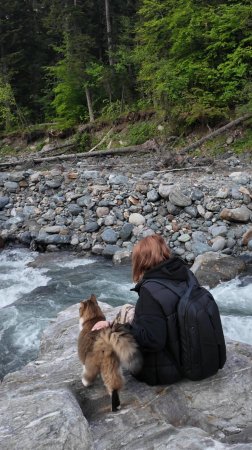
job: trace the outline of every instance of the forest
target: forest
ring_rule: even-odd
[[[250,111],[252,103],[252,15],[251,0],[66,0],[1,0],[0,11],[0,132],[7,132],[33,124],[57,122],[63,127],[103,119],[113,119],[133,111],[155,111],[172,123],[185,127],[192,127],[199,124],[212,125]]]

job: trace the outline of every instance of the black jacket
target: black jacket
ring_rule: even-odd
[[[144,363],[141,372],[135,377],[139,380],[151,385],[170,384],[178,381],[181,377],[179,366],[180,358],[179,351],[178,334],[174,326],[175,321],[172,320],[176,311],[176,308],[179,297],[169,289],[169,284],[178,285],[182,292],[186,290],[188,275],[188,269],[183,261],[177,257],[173,257],[150,270],[146,271],[142,280],[136,285],[134,289],[139,295],[136,305],[134,319],[132,323],[131,330],[141,349],[143,354]],[[167,288],[157,283],[152,279],[159,279],[167,284]]]

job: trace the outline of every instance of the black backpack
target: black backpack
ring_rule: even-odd
[[[180,297],[177,307],[177,312],[167,318],[168,343],[169,341],[169,335],[174,336],[174,334],[178,334],[178,351],[173,355],[182,374],[190,380],[198,380],[206,378],[214,374],[225,365],[226,357],[226,348],[219,311],[218,307],[211,293],[206,289],[199,285],[191,271],[188,271],[189,278],[188,282],[188,286],[185,292],[181,292],[181,289],[173,284],[171,280],[164,281],[159,279],[150,279],[147,281],[154,281],[166,287]],[[180,361],[176,361],[178,353]]]

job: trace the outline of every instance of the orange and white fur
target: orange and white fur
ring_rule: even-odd
[[[98,322],[106,319],[99,306],[95,296],[92,294],[88,300],[80,302],[79,315],[80,334],[78,340],[78,352],[79,358],[83,365],[83,369],[82,382],[84,386],[88,386],[94,381],[98,374],[100,374],[110,396],[112,403],[112,411],[116,411],[120,406],[119,392],[122,388],[124,384],[124,378],[122,372],[122,367],[125,367],[133,373],[137,373],[141,368],[142,362],[142,356],[134,337],[126,330],[124,326],[118,324],[111,328],[105,328],[95,331],[91,331],[94,326]]]

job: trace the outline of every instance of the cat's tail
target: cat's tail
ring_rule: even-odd
[[[137,374],[141,369],[143,361],[142,355],[136,342],[132,334],[122,325],[117,324],[111,329],[106,329],[101,332],[101,336],[108,345],[110,345],[118,357],[123,367],[127,369],[133,374]]]

